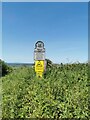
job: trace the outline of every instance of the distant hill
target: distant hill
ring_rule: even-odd
[[[7,65],[15,67],[14,66],[16,67],[23,66],[33,66],[35,64],[31,63],[7,63]]]

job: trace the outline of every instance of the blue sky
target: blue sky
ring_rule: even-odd
[[[2,3],[0,1],[0,19],[1,17],[0,22],[0,59],[2,56]]]
[[[44,3],[31,3],[29,2],[25,3],[26,2],[22,3],[17,2],[15,3],[3,3],[3,10],[2,14],[3,26],[2,33],[3,37],[2,46],[2,53],[3,59],[7,62],[26,62],[30,63],[34,62],[33,57],[34,47],[35,43],[37,40],[41,40],[45,43],[46,53],[46,58],[51,59],[54,63],[77,62],[75,61],[86,62],[88,59],[88,3],[86,2],[79,3],[79,2],[75,3],[71,2],[49,3],[50,2]]]
[[[90,0],[1,0],[4,2],[88,2]]]

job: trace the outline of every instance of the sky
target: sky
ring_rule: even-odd
[[[0,22],[0,59],[2,56],[2,3],[0,1],[0,19],[1,17]]]
[[[88,2],[90,0],[1,0],[4,2]]]
[[[36,41],[41,40],[44,42],[46,50],[46,58],[50,59],[51,60],[55,63],[78,62],[76,61],[83,62],[87,62],[88,58],[88,3],[86,2],[74,2],[76,3],[70,2],[58,2],[60,3],[50,2],[43,3],[37,2],[16,2],[12,3],[8,2],[3,2],[5,3],[2,3],[2,32],[2,58],[5,62],[9,62],[11,63],[15,62],[24,63],[32,63],[34,62],[33,57],[34,52],[34,48]]]

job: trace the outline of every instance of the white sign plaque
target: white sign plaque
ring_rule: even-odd
[[[36,41],[34,52],[34,60],[45,60],[45,52],[44,43],[42,41],[38,41],[37,43]]]

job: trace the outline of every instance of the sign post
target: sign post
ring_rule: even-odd
[[[46,64],[45,59],[45,52],[44,43],[41,41],[37,41],[35,45],[34,54],[35,68],[36,76],[38,77],[42,77],[45,70],[45,62]]]

